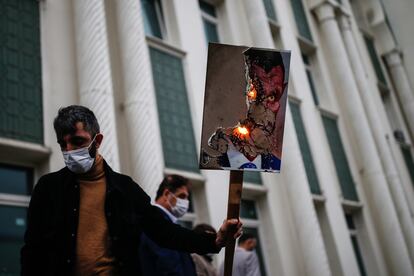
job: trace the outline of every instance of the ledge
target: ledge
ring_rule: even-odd
[[[325,108],[320,106],[317,106],[317,108],[321,114],[334,119],[338,119],[339,116],[336,113]]]
[[[182,58],[186,56],[186,52],[177,47],[174,46],[169,44],[163,40],[156,37],[148,36],[146,36],[146,40],[149,47],[153,47],[154,48],[171,54],[179,58]]]
[[[175,174],[176,174],[180,175],[189,179],[193,186],[198,187],[203,186],[206,180],[204,176],[199,173],[186,171],[177,169],[169,168],[164,168],[164,175]]]
[[[26,163],[28,162],[33,163],[37,163],[43,161],[49,157],[51,153],[51,149],[42,145],[38,144],[0,137],[0,161],[22,162]]]
[[[326,201],[326,197],[322,194],[320,195],[316,194],[312,194],[312,199],[315,205],[323,205]]]
[[[279,34],[280,28],[281,28],[280,24],[276,21],[272,19],[268,18],[268,21],[270,29],[273,35],[275,35]]]
[[[299,45],[302,52],[302,53],[307,54],[311,54],[317,51],[317,47],[313,42],[306,38],[300,35],[299,35],[297,36]]]
[[[243,183],[243,193],[242,191],[243,197],[247,196],[248,197],[254,197],[252,198],[263,196],[267,194],[268,188],[263,185],[249,183],[247,182],[248,183]]]
[[[19,207],[28,207],[29,205],[30,200],[30,196],[26,195],[28,196],[9,194],[4,194],[0,193],[0,205],[14,206]]]
[[[343,207],[346,212],[351,213],[358,211],[361,209],[362,209],[363,205],[361,202],[353,201],[341,198],[341,203]]]
[[[297,95],[293,94],[288,94],[288,100],[291,101],[296,104],[300,105],[302,103],[302,99],[300,99]]]

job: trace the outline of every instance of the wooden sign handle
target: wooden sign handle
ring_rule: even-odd
[[[242,195],[243,175],[243,171],[230,171],[229,192],[228,202],[227,219],[234,219],[234,218],[238,219],[239,217],[241,197]],[[234,228],[234,231],[228,231],[233,239],[229,242],[228,242],[225,248],[224,272],[224,276],[232,276],[233,261],[235,248],[235,240],[233,237],[236,231]]]

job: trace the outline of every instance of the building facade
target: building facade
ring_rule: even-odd
[[[19,253],[26,224],[26,212],[32,190],[39,176],[65,166],[51,123],[60,107],[75,104],[87,105],[97,115],[104,138],[101,153],[114,169],[131,176],[154,198],[157,187],[165,174],[178,173],[190,178],[193,184],[190,213],[181,220],[188,228],[202,221],[218,228],[226,214],[229,173],[225,171],[201,171],[198,167],[208,42],[292,50],[288,109],[287,107],[281,174],[245,173],[241,214],[246,231],[255,234],[259,241],[257,249],[262,275],[414,275],[414,93],[412,36],[409,27],[414,21],[411,17],[398,17],[410,4],[403,1],[357,0],[76,0],[1,0],[0,8],[0,217],[0,274],[15,275],[19,270]],[[225,256],[222,252],[214,262],[220,264]]]

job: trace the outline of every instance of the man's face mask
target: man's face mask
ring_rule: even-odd
[[[170,194],[176,199],[176,203],[173,207],[169,200],[168,202],[171,207],[171,212],[175,217],[179,218],[183,216],[188,210],[189,206],[189,201],[188,199],[184,199],[178,198],[172,193]]]
[[[74,150],[68,151],[62,151],[63,155],[64,161],[69,170],[75,173],[79,174],[88,172],[92,167],[94,163],[95,158],[90,156],[89,152],[90,148],[94,142],[96,137],[96,134],[95,136],[90,144],[86,147]]]

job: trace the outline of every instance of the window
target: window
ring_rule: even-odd
[[[263,2],[267,16],[270,19],[276,22],[277,22],[276,12],[275,11],[273,3],[273,0],[263,0]]]
[[[375,48],[374,40],[366,35],[363,35],[367,47],[370,58],[376,74],[377,80],[378,81],[380,85],[387,87],[388,86],[385,77],[384,72],[383,72],[379,58]]]
[[[183,69],[181,58],[152,47],[150,47],[150,55],[157,103],[165,165],[167,168],[198,172],[198,165],[194,135],[191,118]]]
[[[20,249],[23,244],[23,238],[26,227],[26,208],[33,185],[33,169],[24,167],[0,164],[0,193],[2,197],[2,202],[0,206],[0,275],[18,275],[20,272]]]
[[[319,105],[319,100],[317,95],[315,86],[312,73],[311,66],[310,58],[308,55],[304,54],[302,54],[303,61],[305,66],[306,73],[311,90],[312,95],[313,99],[315,105]]]
[[[20,207],[4,205],[0,205],[0,221],[2,226],[0,228],[0,275],[20,275],[20,250],[23,245],[23,238],[26,227],[26,207]]]
[[[199,3],[201,11],[202,19],[207,43],[208,42],[219,42],[219,37],[217,29],[217,21],[216,10],[215,6],[204,1],[200,0],[199,1]]]
[[[161,39],[165,38],[165,31],[163,18],[162,7],[160,0],[141,0],[142,7],[143,13],[144,27],[146,35],[156,37]]]
[[[414,162],[413,157],[411,153],[410,147],[406,145],[401,145],[401,148],[404,159],[408,170],[411,178],[412,183],[414,186]]]
[[[19,1],[2,1],[0,4],[0,75],[0,137],[15,139],[34,143],[43,144],[43,117],[42,98],[40,34],[39,5],[38,1],[28,0],[23,0]]]
[[[255,237],[257,241],[256,252],[259,260],[261,275],[265,276],[266,274],[265,266],[264,261],[264,256],[262,252],[259,231],[259,218],[256,207],[256,203],[254,200],[242,199],[240,206],[240,217],[243,218],[244,224],[243,228],[243,232],[251,234]]]
[[[355,226],[354,219],[352,214],[345,214],[345,216],[350,235],[353,248],[357,261],[358,266],[361,274],[363,276],[367,275],[366,274],[365,268],[361,252],[357,237],[357,230]]]
[[[240,210],[240,217],[257,220],[258,219],[257,210],[256,212],[255,202],[252,200],[243,200],[241,201]]]
[[[355,201],[359,201],[358,196],[356,191],[355,186],[348,163],[347,159],[342,143],[339,131],[337,125],[337,120],[323,115],[322,117],[325,130],[328,140],[331,152],[332,157],[335,165],[336,171],[341,188],[344,199]]]
[[[328,259],[330,269],[332,275],[343,275],[341,264],[338,252],[337,244],[335,241],[332,227],[329,219],[327,213],[326,209],[325,202],[314,201],[315,210],[316,212],[324,244]]]
[[[4,164],[0,164],[0,193],[9,194],[30,195],[32,189],[33,177],[33,169],[29,168],[8,165]]]
[[[299,105],[289,100],[290,107],[299,144],[302,155],[303,162],[305,167],[307,177],[310,187],[311,193],[320,195],[321,192],[317,175],[314,165],[313,158],[310,149],[307,137],[303,123],[300,109]]]
[[[310,41],[311,42],[313,41],[312,37],[308,23],[304,7],[302,1],[303,0],[291,0],[291,4],[292,6],[293,12],[297,27],[299,35],[304,38]]]
[[[243,182],[248,182],[253,184],[257,184],[261,185],[262,183],[260,172],[248,171],[244,171],[243,174]]]

